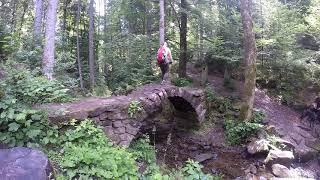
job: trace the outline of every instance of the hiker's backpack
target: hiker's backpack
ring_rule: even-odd
[[[162,64],[165,63],[166,59],[166,52],[164,47],[160,47],[157,53],[157,60],[158,64]]]

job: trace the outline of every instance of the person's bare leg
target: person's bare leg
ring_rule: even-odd
[[[167,83],[170,82],[169,77],[169,64],[165,64],[164,67],[164,72],[163,83]]]

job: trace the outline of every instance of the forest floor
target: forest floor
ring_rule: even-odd
[[[171,167],[177,167],[181,166],[183,162],[189,159],[194,159],[200,162],[204,167],[205,172],[215,174],[224,174],[224,179],[233,179],[245,176],[245,170],[252,164],[256,164],[262,159],[256,159],[252,157],[248,157],[245,153],[246,148],[242,146],[240,147],[234,147],[227,145],[224,135],[223,122],[221,121],[212,125],[204,124],[202,128],[198,132],[192,131],[183,132],[175,131],[172,135],[172,141],[169,145],[166,141],[157,144],[158,153],[158,159],[162,162]],[[311,130],[305,122],[301,121],[299,113],[288,107],[280,104],[275,100],[271,98],[262,90],[256,89],[255,102],[255,108],[263,111],[266,116],[265,123],[275,128],[281,138],[290,142],[300,151],[301,158],[307,158],[317,152],[307,146],[309,141],[316,140]],[[222,75],[216,74],[211,74],[208,78],[208,82],[218,95],[228,97],[239,98],[243,85],[240,81],[233,81],[235,87],[232,91],[225,88],[223,84],[223,79]],[[299,167],[305,171],[314,174],[320,171],[320,167],[316,160],[305,163],[298,163],[293,164],[294,168]],[[188,64],[188,75],[193,79],[196,84],[200,80],[199,71]],[[258,172],[268,178],[272,178],[272,174],[268,171]]]

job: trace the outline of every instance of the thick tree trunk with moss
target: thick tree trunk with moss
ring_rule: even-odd
[[[50,80],[54,79],[53,78],[54,65],[55,43],[55,35],[57,12],[58,4],[58,0],[49,0],[48,3],[47,14],[46,27],[45,42],[43,56],[42,62],[43,74]]]
[[[240,119],[245,121],[249,121],[251,119],[254,101],[255,92],[256,76],[256,52],[255,35],[253,31],[253,23],[251,13],[252,1],[250,0],[242,0],[240,1],[241,15],[244,33],[244,50],[245,50],[244,54],[245,76],[245,81],[244,88],[242,94],[243,103],[240,110]]]
[[[159,36],[160,40],[160,45],[164,43],[165,39],[165,25],[164,20],[165,16],[164,7],[164,0],[160,0],[160,17],[159,30],[160,38]]]
[[[185,0],[181,0],[181,18],[180,23],[181,21],[180,36],[180,48],[179,67],[179,77],[186,77],[186,73],[187,55],[187,15],[186,11],[187,7],[187,1]]]

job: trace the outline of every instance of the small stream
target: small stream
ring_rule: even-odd
[[[269,168],[266,168],[263,162],[267,155],[251,157],[247,152],[245,146],[230,146],[226,144],[222,122],[218,122],[199,125],[193,111],[182,111],[185,110],[173,106],[169,101],[163,107],[162,111],[149,119],[142,129],[141,134],[148,134],[152,142],[151,142],[156,148],[157,158],[158,164],[164,164],[170,168],[181,168],[189,158],[199,162],[203,167],[203,172],[215,175],[223,175],[223,180],[236,179],[245,179],[249,169],[253,166],[258,175],[269,179],[274,177]],[[291,166],[296,170],[302,170],[299,174],[305,177],[310,177],[308,174],[304,175],[305,172],[320,172],[319,162],[315,161],[317,160],[302,164],[296,163]]]
[[[224,174],[224,179],[232,179],[245,176],[244,171],[248,166],[254,162],[254,159],[248,159],[245,157],[245,153],[241,153],[245,150],[243,148],[223,147],[215,147],[208,142],[203,141],[197,137],[191,132],[176,131],[171,134],[171,140],[170,144],[166,139],[156,142],[157,156],[158,161],[167,165],[172,168],[176,168],[180,167],[189,159],[193,159],[201,163],[204,167],[204,172],[216,175],[220,174]]]

